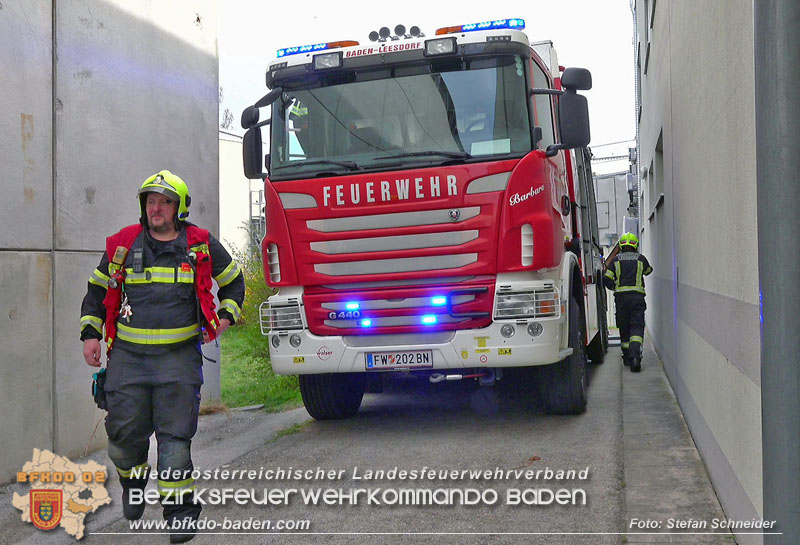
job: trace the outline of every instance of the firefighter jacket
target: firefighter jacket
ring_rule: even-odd
[[[607,269],[603,279],[605,287],[614,291],[615,295],[623,293],[639,293],[645,296],[645,287],[644,276],[648,275],[653,271],[646,257],[635,251],[623,251],[619,253],[607,263]]]
[[[144,354],[158,354],[186,344],[196,343],[203,327],[213,339],[218,324],[217,315],[234,323],[240,317],[244,294],[244,279],[238,266],[221,244],[205,230],[187,222],[174,241],[157,241],[140,225],[129,226],[107,239],[106,250],[99,264],[90,277],[81,312],[81,339],[102,337],[104,327],[109,348],[118,345],[129,351]],[[212,278],[217,282],[220,305],[217,311],[211,292]],[[127,248],[128,252],[120,251],[119,247]]]

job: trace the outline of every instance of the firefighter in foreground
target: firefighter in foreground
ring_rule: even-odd
[[[642,347],[644,334],[646,305],[644,277],[652,272],[652,268],[645,256],[638,252],[638,238],[633,233],[624,233],[618,243],[620,251],[606,262],[606,270],[603,281],[606,287],[614,291],[617,324],[619,328],[624,366],[629,366],[634,373],[641,370]]]
[[[186,221],[191,198],[184,180],[164,169],[145,180],[138,192],[141,216],[138,224],[132,225],[107,238],[105,253],[89,280],[88,291],[82,303],[81,332],[84,357],[88,365],[99,368],[101,353],[100,341],[105,326],[108,360],[105,386],[107,414],[105,424],[108,437],[108,453],[119,474],[123,490],[123,514],[130,521],[143,516],[145,502],[132,501],[130,490],[143,489],[147,482],[149,437],[155,431],[158,445],[158,485],[165,521],[197,520],[202,507],[193,500],[194,481],[192,477],[191,440],[197,429],[201,385],[203,381],[201,344],[217,338],[240,317],[245,287],[239,267],[217,240],[206,231]],[[179,543],[194,538],[194,528],[189,525],[171,530],[170,542]],[[216,310],[212,291],[212,278],[217,281],[220,304]]]

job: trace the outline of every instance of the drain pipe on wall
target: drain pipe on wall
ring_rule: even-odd
[[[754,1],[754,34],[758,247],[761,331],[761,368],[762,446],[764,519],[778,521],[773,531],[783,535],[764,535],[764,545],[795,545],[800,537],[800,337],[797,333],[797,322],[800,315],[800,256],[796,250],[800,234],[800,217],[797,213],[797,205],[800,201],[800,181],[797,168],[797,151],[800,147],[800,4],[796,0],[774,0],[765,2]]]

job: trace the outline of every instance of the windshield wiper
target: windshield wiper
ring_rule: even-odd
[[[291,163],[273,168],[273,170],[279,170],[293,167],[311,165],[316,165],[320,164],[340,166],[349,170],[362,170],[363,168],[354,161],[340,161],[325,159],[315,159],[311,160],[307,160],[292,162]]]
[[[440,156],[458,159],[468,159],[472,158],[472,155],[466,152],[456,151],[439,151],[432,150],[428,151],[410,152],[387,156],[381,157],[376,157],[375,160],[383,160],[400,158],[405,157],[439,156]]]

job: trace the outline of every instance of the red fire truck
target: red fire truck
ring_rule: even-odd
[[[490,386],[510,367],[528,367],[537,378],[546,411],[560,415],[585,412],[587,396],[587,356],[601,363],[607,346],[605,306],[590,159],[587,99],[575,92],[592,88],[588,70],[559,67],[551,42],[529,43],[521,18],[441,28],[428,37],[416,27],[372,32],[368,44],[349,41],[282,49],[266,73],[267,95],[242,113],[245,176],[264,179],[266,226],[262,247],[266,282],[280,290],[261,306],[262,331],[268,338],[272,368],[278,374],[297,374],[305,407],[315,419],[346,418],[358,412],[366,386],[390,371],[412,372],[433,381],[471,378]],[[259,108],[271,107],[271,117],[259,123]],[[269,154],[262,147],[262,130],[269,130]]]

